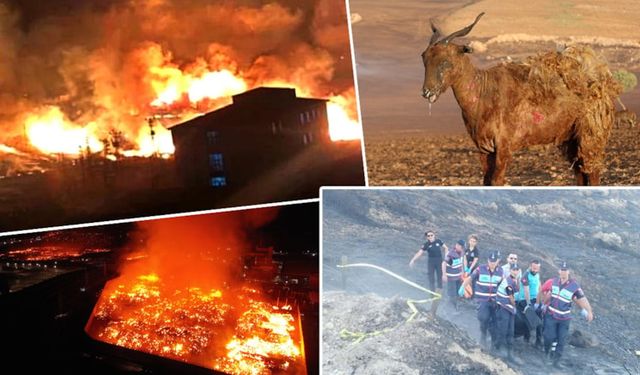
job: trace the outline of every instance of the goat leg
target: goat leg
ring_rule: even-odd
[[[505,184],[505,180],[506,170],[512,156],[510,152],[503,149],[496,149],[495,155],[494,172],[492,178],[491,185],[496,186],[501,186]]]
[[[480,153],[480,159],[481,163],[483,172],[483,185],[487,186],[491,186],[492,177],[494,173],[495,167],[495,153]]]

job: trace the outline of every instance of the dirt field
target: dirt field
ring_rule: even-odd
[[[392,134],[388,136],[368,136],[365,143],[368,171],[369,184],[379,186],[415,186],[454,185],[475,186],[482,185],[482,173],[477,150],[468,135],[437,135],[425,131]],[[535,147],[516,153],[507,173],[507,181],[509,185],[529,186],[552,185],[575,185],[574,177],[569,164],[561,155],[558,149],[552,145]],[[614,128],[608,144],[606,168],[601,181],[602,185],[640,185],[640,127],[621,126]]]

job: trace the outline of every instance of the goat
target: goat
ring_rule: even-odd
[[[475,68],[467,54],[473,51],[469,46],[450,43],[453,39],[467,35],[485,13],[480,13],[472,24],[443,38],[439,30],[431,23],[433,33],[428,46],[421,55],[425,70],[422,96],[433,104],[450,86],[461,109],[465,127],[479,151],[484,176],[483,185],[504,185],[506,169],[515,151],[533,145],[554,143],[559,146],[571,165],[578,185],[598,185],[604,164],[605,147],[614,121],[615,109],[614,99],[619,95],[621,87],[613,78],[606,64],[598,59],[590,48],[582,47],[568,47],[564,52],[551,52],[531,58],[525,63],[504,63],[485,70]]]

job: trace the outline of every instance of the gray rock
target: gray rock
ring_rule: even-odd
[[[569,338],[569,342],[572,346],[583,348],[594,347],[598,345],[598,341],[596,337],[589,333],[577,329],[572,331]]]

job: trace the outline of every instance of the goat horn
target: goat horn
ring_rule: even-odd
[[[620,105],[621,106],[623,111],[626,111],[627,109],[623,102],[621,101],[620,97],[617,97],[617,100]]]
[[[430,46],[436,43],[438,38],[441,36],[440,32],[436,27],[434,24],[433,19],[430,19],[430,21],[431,29],[433,33],[430,40],[429,45]]]
[[[482,12],[476,18],[474,22],[470,25],[464,28],[449,35],[440,41],[439,43],[447,44],[448,43],[452,40],[458,37],[462,37],[467,35],[472,29],[479,20],[479,19],[486,13]]]

